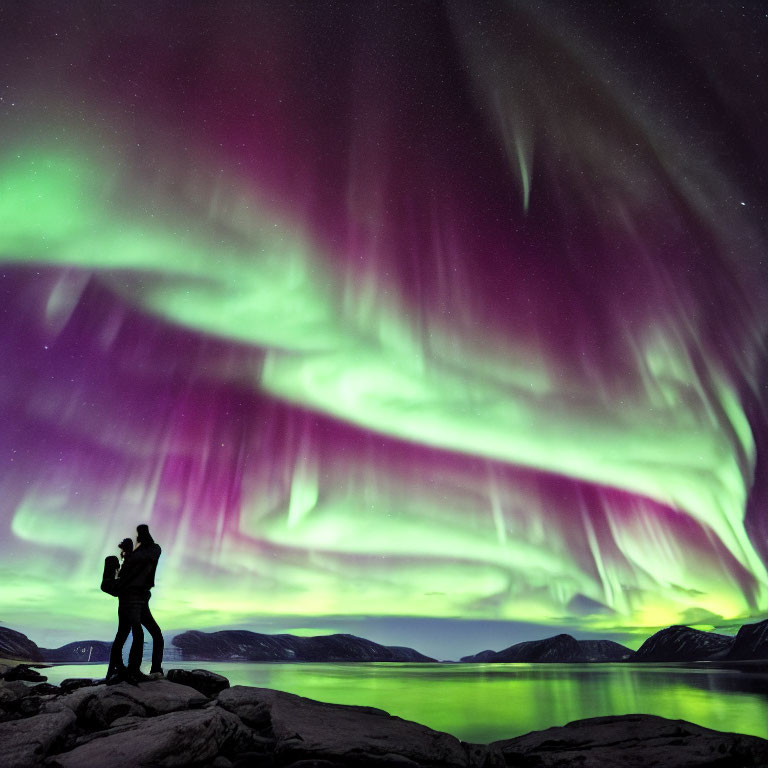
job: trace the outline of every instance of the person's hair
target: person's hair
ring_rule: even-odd
[[[140,544],[151,544],[155,542],[152,536],[149,531],[148,525],[144,524],[138,524],[137,527],[137,542]]]
[[[118,547],[123,551],[126,556],[132,554],[133,550],[133,541],[129,538],[125,538],[119,543]]]

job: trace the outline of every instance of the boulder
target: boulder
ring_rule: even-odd
[[[0,761],[4,768],[25,768],[41,764],[45,755],[56,749],[58,743],[62,741],[70,731],[74,730],[76,719],[74,714],[68,710],[54,713],[42,714],[15,721],[0,723]]]
[[[464,767],[468,765],[467,753],[459,740],[448,734],[435,731],[419,724],[396,717],[376,708],[321,703],[285,692],[240,686],[235,686],[220,693],[218,699],[219,705],[239,716],[244,723],[275,740],[275,756],[279,763],[288,765],[299,760],[335,760],[348,764],[371,765],[395,765],[395,755],[400,765],[405,765],[403,758],[421,766]]]
[[[92,678],[67,678],[61,681],[60,686],[64,693],[70,693],[80,688],[93,686],[97,684]]]
[[[61,709],[69,709],[77,715],[79,721],[87,728],[99,730],[110,726],[112,722],[121,717],[131,716],[144,718],[153,717],[187,709],[199,708],[209,700],[192,688],[163,680],[158,680],[136,685],[122,683],[112,686],[100,685],[80,688],[72,693],[46,704],[46,711]]]
[[[69,751],[52,756],[45,763],[52,768],[81,768],[85,766],[117,766],[124,768],[151,766],[155,768],[210,765],[218,754],[230,748],[236,749],[248,736],[235,716],[218,706],[205,709],[171,713],[144,720],[126,722]]]
[[[18,680],[41,683],[47,681],[47,676],[42,675],[34,669],[25,664],[19,664],[8,671],[5,675],[5,680],[9,681]]]
[[[202,669],[189,670],[175,669],[170,669],[165,678],[172,682],[187,686],[193,688],[208,697],[214,697],[223,690],[230,687],[229,680],[224,676]]]
[[[48,695],[57,695],[64,692],[61,687],[45,682],[46,683],[41,683],[31,686],[31,690],[34,694],[39,696]]]
[[[6,708],[10,705],[31,694],[32,689],[20,681],[5,681],[0,681],[0,707]]]
[[[756,737],[718,732],[680,720],[670,720],[650,715],[635,714],[622,716],[601,717],[575,721],[564,726],[530,733],[514,739],[495,742],[489,747],[500,752],[508,766],[535,766],[539,768],[606,768],[611,765],[626,768],[648,768],[655,765],[670,768],[759,767],[768,765],[768,741]]]
[[[21,717],[30,717],[41,713],[44,705],[44,700],[41,696],[30,695],[19,701],[16,710]]]

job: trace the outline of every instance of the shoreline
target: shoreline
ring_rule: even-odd
[[[630,711],[686,720],[708,728],[768,738],[768,699],[753,694],[764,689],[768,680],[760,670],[716,669],[699,665],[659,664],[626,665],[500,664],[417,664],[350,662],[300,663],[223,661],[217,662],[186,661],[164,665],[189,670],[203,668],[227,677],[231,684],[275,689],[317,700],[339,704],[372,706],[468,740],[485,742],[518,735],[583,718],[618,715]],[[107,665],[65,665],[42,671],[54,685],[70,677],[104,678]]]
[[[364,768],[375,765],[384,768],[509,768],[524,765],[567,767],[634,764],[663,765],[675,768],[713,764],[725,754],[743,768],[768,766],[768,739],[714,730],[685,721],[634,713],[584,719],[487,743],[469,742],[374,707],[326,703],[287,692],[250,686],[231,686],[227,677],[205,670],[170,669],[166,679],[131,685],[125,682],[110,687],[87,678],[66,680],[60,687],[42,685],[41,690],[3,681],[0,687],[6,722],[0,722],[0,752],[15,768],[76,768],[83,765],[164,766],[180,765],[237,768],[262,764],[288,768],[312,765]]]
[[[427,666],[530,667],[599,667],[616,666],[641,668],[670,667],[680,667],[698,669],[744,670],[753,672],[762,671],[768,672],[768,659],[721,661],[702,660],[698,661],[595,661],[571,662],[468,662],[445,660],[430,662],[408,661],[327,660],[308,661],[302,660],[258,660],[238,658],[176,658],[172,663],[183,663],[218,664],[223,663],[244,664],[294,665],[331,664],[363,664]],[[33,661],[0,659],[0,664],[23,664],[30,667],[45,668],[64,666],[82,666],[105,665],[108,661],[51,661],[41,662]]]

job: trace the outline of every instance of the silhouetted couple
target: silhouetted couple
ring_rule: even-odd
[[[162,633],[149,608],[149,602],[161,549],[151,535],[147,525],[137,525],[136,546],[129,537],[118,544],[121,554],[120,560],[115,556],[106,557],[101,589],[119,599],[117,632],[112,646],[106,682],[110,685],[125,681],[134,684],[163,676],[162,663],[164,644]],[[142,625],[146,627],[152,638],[152,663],[149,677],[141,673],[144,635]],[[129,634],[133,634],[127,668],[123,662],[122,650]]]

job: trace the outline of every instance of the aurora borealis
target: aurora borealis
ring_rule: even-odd
[[[0,27],[0,361],[0,621],[42,641],[52,626],[72,640],[111,634],[115,607],[98,589],[102,560],[138,522],[148,522],[164,551],[152,605],[163,630],[233,626],[315,631],[349,626],[377,641],[376,622],[390,621],[414,648],[445,657],[457,650],[427,620],[509,623],[508,643],[542,636],[542,624],[593,636],[646,634],[673,623],[715,626],[768,616],[767,360],[768,304],[766,253],[767,17],[761,3],[667,2],[566,4],[540,1],[308,2],[60,4],[38,1],[6,9]],[[480,633],[468,654],[491,645]]]

